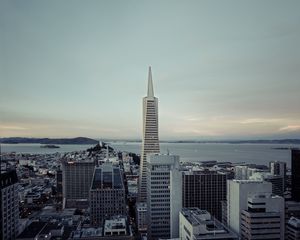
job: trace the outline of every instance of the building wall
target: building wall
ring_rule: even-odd
[[[152,154],[147,156],[147,201],[148,212],[147,210],[148,218],[148,235],[149,239],[170,238],[171,234],[171,209],[170,202],[171,198],[170,193],[171,171],[175,164],[179,165],[179,156]]]
[[[136,221],[138,229],[138,231],[143,233],[147,231],[147,204],[145,203],[137,203],[136,206]]]
[[[242,210],[241,215],[241,235],[244,240],[251,239],[263,238],[270,239],[277,239],[284,240],[285,230],[284,218],[285,220],[284,209],[285,209],[284,200],[282,197],[276,196],[269,194],[263,194],[253,197],[248,197],[248,209]]]
[[[93,161],[63,161],[62,166],[62,172],[63,192],[63,196],[65,204],[64,208],[65,207],[76,207],[76,201],[83,200],[83,199],[87,201],[89,197],[89,192],[93,175],[95,164]]]
[[[243,180],[228,180],[227,183],[227,220],[228,226],[232,229],[238,234],[240,234],[241,211],[247,209],[247,200],[250,193],[272,193],[272,184],[268,182],[257,181]]]
[[[189,208],[193,207],[197,207],[203,210],[206,210],[219,220],[221,221],[222,217],[222,206],[221,202],[226,200],[227,176],[226,174],[220,174],[216,172],[188,172],[183,174],[183,182],[182,184],[183,192],[182,196],[183,200],[183,207]]]
[[[115,167],[110,163],[105,163],[99,167],[96,167],[93,175],[92,182],[90,189],[90,197],[89,201],[90,207],[90,212],[91,222],[93,226],[101,226],[104,222],[104,220],[108,219],[116,215],[127,215],[126,208],[126,201],[125,203],[126,196],[124,184],[123,179],[123,173],[119,167]]]
[[[148,80],[148,91],[147,96],[143,98],[143,129],[142,144],[142,148],[140,166],[139,190],[139,202],[147,202],[147,158],[147,154],[156,153],[160,153],[158,130],[158,99],[154,95],[152,77],[151,67],[149,67]]]
[[[97,226],[99,226],[104,223],[104,220],[116,215],[126,215],[125,194],[125,189],[101,189],[97,190],[91,190],[90,197],[90,211],[91,221],[92,225]]]
[[[291,163],[292,171],[292,192],[291,190],[292,195],[292,199],[299,202],[300,200],[300,150],[296,149],[292,149],[292,153],[291,151],[292,157],[292,165]]]
[[[5,173],[1,173],[1,177],[0,181],[1,191],[0,197],[1,201],[0,207],[1,209],[0,214],[1,212],[1,221],[0,239],[7,240],[14,239],[18,236],[19,213],[19,209],[18,186],[18,182],[17,175],[15,170]]]

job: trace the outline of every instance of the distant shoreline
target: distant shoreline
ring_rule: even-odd
[[[55,144],[59,145],[62,144],[88,144],[90,145],[99,143],[100,142],[94,139],[82,137],[72,138],[25,138],[17,137],[13,137],[11,138],[0,138],[0,143],[7,144],[44,144],[42,145]]]
[[[36,144],[96,144],[100,141],[94,139],[82,137],[72,138],[32,138],[12,137],[7,138],[0,138],[0,143],[9,144],[20,144],[24,143],[31,144],[29,143]],[[171,140],[167,141],[165,140],[159,142],[163,143],[186,143],[213,144],[211,143],[218,144],[300,144],[300,139],[275,139],[273,140],[222,140],[208,141],[200,140],[192,140],[173,141]],[[107,142],[116,143],[141,143],[141,140],[114,140],[104,139],[103,141]]]

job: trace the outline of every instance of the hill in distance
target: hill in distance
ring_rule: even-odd
[[[23,143],[30,143],[49,144],[97,144],[99,141],[89,138],[84,137],[68,138],[32,138],[14,137],[11,137],[7,138],[0,138],[0,143],[14,144]]]

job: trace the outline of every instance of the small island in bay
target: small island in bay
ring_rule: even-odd
[[[47,145],[42,145],[39,147],[44,148],[59,148],[61,147],[56,145],[50,144],[45,144]]]

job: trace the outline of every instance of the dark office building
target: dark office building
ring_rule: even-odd
[[[58,203],[62,205],[63,197],[63,189],[62,176],[62,172],[61,170],[57,170],[56,177],[57,186],[56,184],[57,195],[56,197],[57,203]]]
[[[225,201],[226,199],[227,177],[228,178],[227,174],[215,171],[190,171],[188,172],[184,172],[183,177],[183,207],[187,208],[191,208],[196,207],[209,212],[220,221],[222,220],[222,201]]]
[[[84,209],[88,207],[88,202],[90,186],[91,186],[92,178],[95,166],[94,160],[90,159],[86,159],[82,160],[78,159],[62,159],[62,176],[63,204],[63,208],[75,208]]]
[[[291,189],[292,196],[292,200],[296,201],[300,201],[300,149],[293,149],[291,150],[292,160],[291,166],[292,168],[292,191]]]
[[[95,168],[90,190],[90,213],[91,221],[92,225],[97,226],[101,226],[104,222],[104,220],[108,219],[113,216],[118,215],[126,215],[125,190],[122,173],[119,167],[115,166],[108,162],[106,162],[100,166]]]
[[[1,199],[0,208],[0,213],[1,217],[0,224],[1,228],[0,233],[0,240],[16,239],[18,232],[19,210],[18,187],[18,180],[17,175],[15,170],[9,170],[11,171],[4,172],[0,174],[0,201]]]

